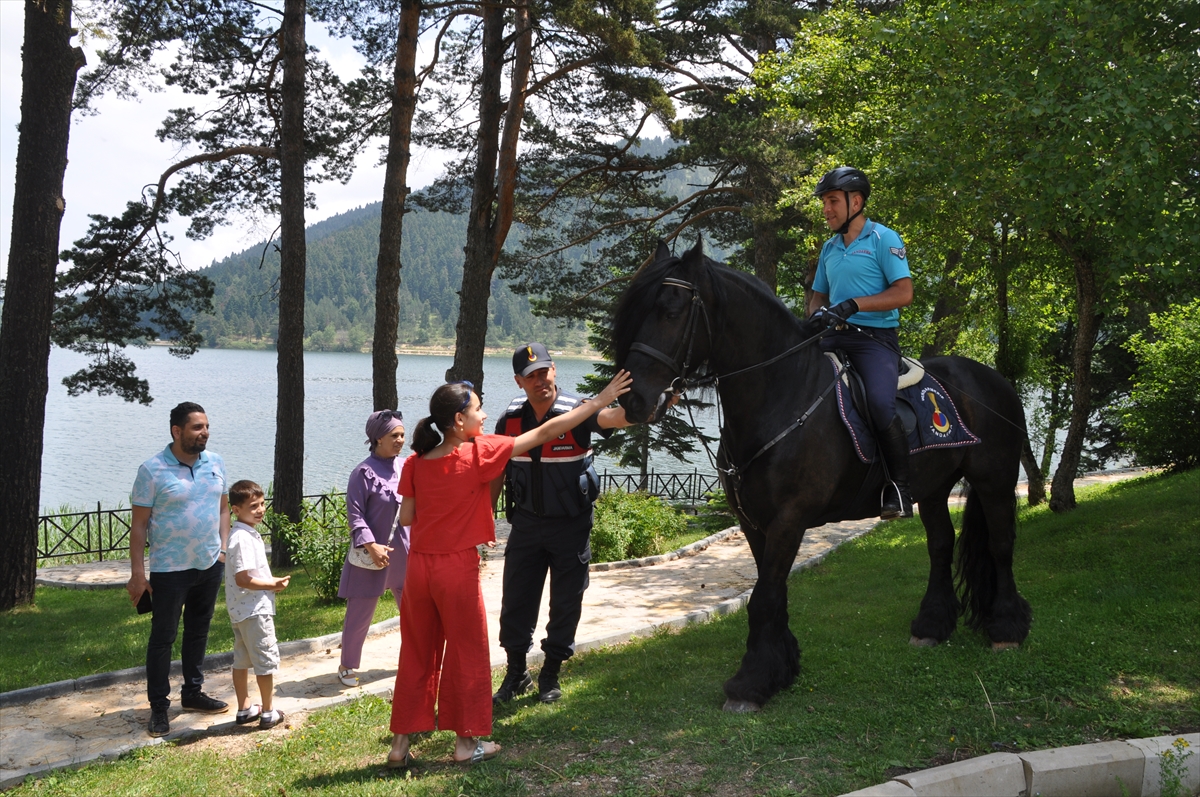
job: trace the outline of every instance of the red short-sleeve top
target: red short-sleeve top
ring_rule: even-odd
[[[445,456],[429,460],[414,453],[405,460],[398,491],[400,496],[417,498],[417,509],[410,533],[410,552],[440,554],[456,552],[495,540],[490,491],[490,483],[502,474],[512,454],[514,438],[503,435],[480,435]]]

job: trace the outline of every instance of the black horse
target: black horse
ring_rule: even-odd
[[[790,687],[799,671],[799,646],[788,625],[787,579],[806,529],[832,521],[873,517],[879,514],[883,473],[857,459],[833,400],[817,401],[832,382],[832,367],[816,345],[803,345],[812,332],[759,280],[705,257],[699,244],[678,258],[660,243],[655,259],[640,272],[623,294],[614,319],[615,364],[634,375],[632,390],[619,400],[631,421],[655,422],[666,412],[671,394],[704,385],[715,385],[726,416],[716,457],[724,487],[736,511],[757,564],[758,578],[748,605],[749,635],[740,670],[724,684],[727,711],[756,711],[779,690]],[[937,357],[922,363],[948,390],[965,423],[981,441],[973,446],[926,451],[912,457],[912,489],[926,532],[931,564],[927,589],[911,628],[913,645],[934,645],[950,637],[962,612],[971,626],[985,631],[996,648],[1018,646],[1028,635],[1032,609],[1017,591],[1012,570],[1019,457],[1025,428],[1023,408],[1015,391],[996,371],[964,357]],[[955,564],[955,533],[946,501],[961,478],[969,485]]]

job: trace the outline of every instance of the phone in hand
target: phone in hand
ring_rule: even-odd
[[[153,612],[151,593],[149,589],[146,589],[142,594],[137,604],[137,612],[139,615]]]

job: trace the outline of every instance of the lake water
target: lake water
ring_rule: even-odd
[[[194,401],[205,407],[211,426],[209,448],[223,456],[230,481],[249,477],[265,486],[273,479],[276,396],[276,352],[204,349],[186,360],[171,356],[165,346],[128,350],[155,399],[149,407],[126,402],[115,396],[68,396],[60,380],[86,364],[85,356],[55,347],[50,356],[41,495],[42,512],[57,511],[63,504],[79,508],[128,505],[130,490],[139,464],[170,442],[169,410],[181,401]],[[372,408],[370,354],[305,353],[305,494],[344,489],[348,473],[366,454],[364,423]],[[399,356],[398,381],[399,406],[410,428],[428,412],[428,399],[452,363],[451,356]],[[483,398],[489,429],[518,390],[512,380],[509,357],[488,357],[484,364],[487,393]],[[573,392],[584,375],[593,371],[592,360],[556,359],[558,385]],[[661,454],[652,464],[660,472],[711,470],[702,449],[688,465]],[[618,471],[614,462],[598,458],[597,468]]]

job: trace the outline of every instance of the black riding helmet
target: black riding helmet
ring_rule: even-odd
[[[844,193],[847,208],[850,207],[849,192],[860,192],[863,197],[863,205],[859,211],[848,217],[846,221],[836,232],[841,235],[846,233],[852,220],[863,213],[870,193],[870,185],[866,174],[860,170],[852,167],[843,166],[834,169],[826,173],[817,184],[812,195],[819,197],[831,191],[839,190]]]

